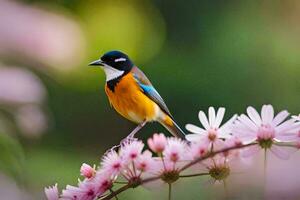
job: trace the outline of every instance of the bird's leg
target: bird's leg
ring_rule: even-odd
[[[137,132],[139,131],[146,125],[147,121],[145,119],[142,123],[138,124],[138,125],[126,138],[121,141],[121,144],[127,143],[135,140],[135,137],[134,137]]]
[[[147,122],[145,119],[142,123],[138,124],[138,125],[127,137],[122,140],[121,141],[119,145],[116,145],[114,146],[110,149],[105,152],[104,155],[106,155],[111,152],[118,148],[124,144],[131,142],[137,139],[134,138],[134,137],[136,133],[144,127]]]

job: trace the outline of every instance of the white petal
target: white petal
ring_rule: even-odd
[[[244,114],[242,114],[238,119],[246,126],[254,132],[256,132],[258,128],[256,124],[252,121]]]
[[[228,133],[230,132],[218,131],[218,138],[227,139],[232,138],[232,134]]]
[[[263,123],[266,124],[270,124],[272,121],[274,117],[274,110],[272,106],[270,105],[264,105],[262,108],[261,114],[262,120]]]
[[[272,122],[273,126],[276,126],[281,123],[288,117],[289,113],[285,110],[284,110],[280,112],[275,116],[275,117]]]
[[[282,134],[277,134],[275,138],[275,140],[281,141],[284,142],[289,142],[298,141],[296,140],[300,139],[298,135],[295,133],[286,133]]]
[[[288,120],[276,127],[275,128],[277,134],[279,135],[286,132],[291,131],[298,128],[298,127],[296,123],[294,123],[294,119],[289,119],[291,120]]]
[[[186,124],[186,126],[185,126],[187,130],[193,133],[202,134],[206,132],[205,130],[199,127],[192,124]]]
[[[189,134],[185,136],[187,138],[185,139],[191,142],[198,142],[202,140],[205,136],[206,135],[198,134]]]
[[[219,128],[220,125],[223,119],[225,112],[225,108],[221,107],[220,107],[217,112],[217,114],[214,126],[215,128]]]
[[[249,106],[247,109],[247,113],[250,118],[256,125],[260,126],[262,121],[258,113],[253,107]]]
[[[267,105],[263,105],[261,111],[261,115],[262,123],[266,124],[267,109]]]
[[[237,116],[236,114],[230,118],[226,123],[222,125],[219,129],[221,132],[226,131],[224,132],[229,131],[231,130],[231,126],[232,126],[234,121],[236,120]]]
[[[210,128],[207,117],[206,116],[204,112],[203,111],[199,111],[199,112],[198,116],[201,123],[206,130],[210,129]]]
[[[208,114],[210,127],[213,127],[216,128],[214,127],[216,114],[215,112],[215,109],[213,107],[209,107]]]
[[[294,115],[291,117],[297,121],[300,121],[300,113],[298,116]]]
[[[257,135],[256,132],[253,131],[246,126],[242,124],[238,124],[240,125],[233,125],[232,129],[232,133],[237,136],[240,136],[236,134],[246,135],[250,135],[255,136]]]
[[[251,142],[255,141],[257,137],[255,133],[248,129],[246,129],[242,127],[234,127],[233,131],[233,135],[237,137],[245,144],[251,143]]]

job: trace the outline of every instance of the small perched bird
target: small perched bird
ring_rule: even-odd
[[[109,51],[103,55],[100,59],[92,62],[88,65],[96,66],[100,66],[104,71],[106,75],[106,80],[105,91],[108,97],[110,103],[118,113],[129,120],[139,124],[138,127],[128,136],[133,138],[135,133],[143,127],[148,122],[156,121],[163,125],[171,134],[177,137],[184,138],[185,134],[175,122],[163,99],[153,86],[149,80],[139,68],[135,66],[128,56],[124,53],[119,51]]]

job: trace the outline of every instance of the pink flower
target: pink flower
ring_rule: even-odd
[[[209,107],[208,115],[208,119],[203,111],[199,111],[199,119],[204,128],[204,129],[199,127],[192,124],[188,124],[186,125],[186,129],[195,134],[190,134],[186,136],[186,139],[192,142],[202,141],[208,144],[210,149],[213,145],[218,143],[221,140],[218,138],[230,138],[231,136],[231,126],[234,120],[236,119],[237,115],[235,115],[228,121],[224,124],[225,125],[220,126],[224,116],[225,112],[225,108],[220,107],[217,112],[216,114],[214,107]]]
[[[101,170],[97,172],[95,178],[93,179],[93,183],[97,189],[97,196],[99,196],[101,195],[112,187],[113,184],[112,179],[107,175],[110,175],[105,172]]]
[[[209,152],[208,145],[206,143],[202,142],[195,142],[191,144],[191,151],[193,159],[195,159],[200,158],[204,156]]]
[[[14,113],[15,117],[16,123],[18,127],[26,136],[31,137],[36,137],[45,132],[48,126],[48,121],[46,116],[42,109],[41,110],[40,106],[34,105],[25,105],[21,107]]]
[[[179,162],[186,161],[190,159],[190,154],[187,154],[187,143],[178,138],[172,137],[169,138],[167,138],[167,144],[165,149],[163,152],[163,157],[165,164],[165,166],[168,170],[169,168],[176,169],[175,164]]]
[[[93,168],[89,165],[85,163],[83,163],[80,170],[82,176],[86,177],[87,178],[92,178],[95,174],[95,169]]]
[[[59,198],[59,194],[57,186],[57,184],[53,185],[55,186],[49,187],[44,189],[46,196],[48,200],[58,200]]]
[[[79,188],[80,188],[82,193],[80,197],[80,199],[85,200],[94,200],[98,195],[98,189],[97,185],[92,181],[86,180],[84,181],[79,183]]]
[[[78,200],[82,199],[82,198],[84,194],[84,190],[81,188],[69,185],[68,186],[67,184],[66,189],[63,190],[61,195],[60,200]]]
[[[47,95],[46,90],[42,82],[38,77],[28,70],[15,67],[4,67],[0,66],[0,104],[14,105],[35,104],[41,104],[45,99]]]
[[[233,137],[228,139],[227,139],[224,141],[220,142],[219,146],[216,147],[216,151],[225,149],[233,147],[240,147],[242,145],[242,141],[237,137]],[[230,160],[240,158],[240,154],[241,150],[239,149],[234,149],[230,150],[222,152],[222,154],[227,161]]]
[[[109,174],[113,176],[117,176],[120,172],[122,170],[123,164],[122,160],[119,155],[118,155],[116,151],[112,150],[106,155],[102,158],[101,167],[102,165],[102,170]]]
[[[153,152],[158,153],[162,153],[164,151],[167,141],[166,137],[162,133],[158,134],[155,133],[153,136],[153,138],[149,138],[147,142],[148,142],[149,147]]]
[[[1,15],[0,22],[1,29],[0,30],[0,53],[1,57],[11,57],[18,62],[25,62],[35,66],[52,66],[55,70],[71,69],[81,62],[83,57],[79,54],[84,51],[84,42],[80,28],[76,22],[61,15],[46,11],[33,6],[25,5],[20,2],[4,0],[5,1],[0,1],[0,11]],[[10,23],[6,23],[8,19]],[[23,34],[29,32],[31,34]]]
[[[231,172],[231,169],[229,163],[230,159],[229,161],[224,155],[220,154],[215,156],[211,159],[206,160],[203,164],[205,167],[208,174],[209,174],[213,181],[213,183],[218,182],[222,182],[227,179]]]
[[[136,165],[137,169],[141,171],[142,172],[148,172],[154,169],[155,163],[154,159],[152,157],[152,153],[149,151],[147,150],[142,153],[142,154],[138,159],[136,163]]]
[[[127,143],[123,144],[123,145],[120,151],[120,155],[122,159],[125,163],[131,162],[137,160],[137,158],[141,155],[142,149],[143,151],[144,146],[143,142],[139,141],[134,141]]]
[[[244,144],[248,144],[254,142],[258,142],[258,146],[254,146],[250,147],[245,151],[244,155],[251,155],[261,149],[268,149],[280,158],[287,159],[289,155],[287,151],[283,150],[289,150],[276,145],[276,142],[287,142],[294,141],[297,137],[296,131],[299,129],[299,124],[295,123],[295,119],[285,120],[289,114],[286,110],[279,112],[274,118],[274,108],[270,105],[263,105],[261,112],[261,117],[258,113],[253,107],[248,107],[247,112],[248,116],[242,114],[235,123],[233,131],[233,134],[241,140]]]
[[[298,133],[296,137],[296,146],[299,150],[300,148],[300,114],[297,116],[293,116],[291,117],[297,121],[297,124],[299,124],[299,128]]]

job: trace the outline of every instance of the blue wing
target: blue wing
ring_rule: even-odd
[[[132,70],[132,72],[137,82],[144,94],[152,100],[167,114],[172,118],[172,116],[163,99],[153,86],[149,80],[144,74],[143,72],[136,67],[135,66]]]

